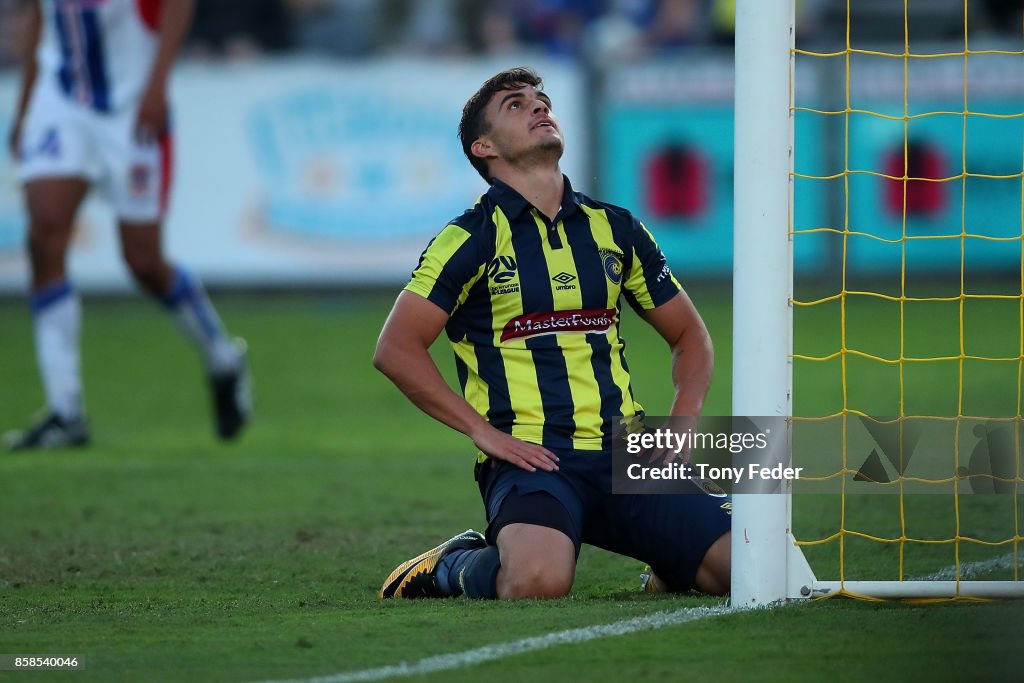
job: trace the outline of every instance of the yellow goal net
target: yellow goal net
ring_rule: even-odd
[[[791,327],[784,351],[792,388],[784,399],[734,402],[736,414],[770,414],[784,400],[792,417],[793,461],[808,473],[794,485],[784,511],[786,581],[775,583],[790,597],[973,599],[1022,594],[1024,511],[1021,446],[1024,357],[1024,48],[1021,26],[1000,26],[983,14],[983,2],[848,1],[831,16],[833,44],[826,35],[831,25],[819,15],[818,35],[806,36],[797,22],[797,41],[788,49],[789,201],[785,219],[792,276],[787,297]],[[778,218],[770,196],[745,220],[742,203],[760,201],[751,179],[766,170],[764,162],[750,163],[751,146],[771,133],[763,130],[743,144],[753,116],[745,118],[743,99],[755,80],[769,80],[764,62],[743,53],[774,42],[756,37],[786,0],[759,8],[743,0],[737,3],[737,134],[736,321],[756,306],[780,312],[768,298],[779,293],[745,274],[744,248],[771,254],[772,244],[759,244]],[[759,502],[733,522],[755,538],[763,531],[777,543],[780,529],[761,529],[753,519],[779,504]],[[777,592],[760,593],[763,578],[744,580],[740,569],[740,604],[779,600]],[[744,380],[739,369],[733,390],[750,393],[766,377]],[[782,189],[779,178],[764,174],[761,183]],[[763,357],[772,365],[779,350],[767,348]],[[766,298],[741,305],[747,296]]]

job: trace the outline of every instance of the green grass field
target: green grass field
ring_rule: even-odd
[[[391,566],[463,528],[485,525],[472,474],[473,448],[469,442],[418,413],[370,364],[372,349],[391,297],[341,294],[219,298],[223,318],[250,343],[256,386],[257,419],[239,443],[223,445],[213,439],[200,365],[158,308],[138,299],[85,300],[84,369],[94,444],[88,451],[0,455],[0,654],[80,654],[88,660],[85,671],[31,675],[0,671],[0,680],[145,681],[245,681],[308,678],[420,660],[425,657],[719,601],[696,596],[643,595],[638,588],[639,563],[585,547],[571,597],[543,603],[480,603],[461,600],[380,603],[375,591]],[[776,610],[729,614],[656,630],[556,647],[417,678],[434,681],[825,680],[1019,680],[1024,611],[1014,603],[913,605],[830,600]],[[20,425],[41,403],[26,307],[20,301],[1,301],[0,311],[0,430]],[[665,345],[630,314],[624,324],[636,392],[652,414],[666,411],[671,391]],[[729,414],[730,308],[726,291],[693,290],[717,344],[717,372],[706,413]],[[965,379],[965,391],[980,413],[1016,412],[1017,371],[978,364]],[[851,376],[850,405],[877,414],[895,414],[891,369],[862,362]],[[839,408],[834,364],[797,364],[797,412],[820,413]],[[994,538],[1011,538],[1021,515],[1010,496],[976,497],[970,528]],[[847,539],[846,576],[895,578],[897,548]],[[798,314],[797,350],[811,354],[835,351],[839,317],[825,308]],[[893,495],[851,500],[847,526],[885,534],[900,530]],[[838,529],[838,504],[832,495],[797,502],[794,525],[799,537],[814,538]],[[929,367],[907,382],[907,399],[938,414],[950,412],[947,368]],[[893,352],[893,335],[882,323],[890,307],[869,303],[851,342],[879,355]],[[949,500],[925,495],[907,508],[915,530],[938,537],[950,532]],[[947,317],[921,314],[913,324],[914,339],[937,350],[952,342]],[[910,573],[930,573],[952,563],[952,546],[906,549]],[[977,309],[977,343],[996,345],[1005,334],[994,330],[1002,312]],[[819,575],[837,578],[837,543],[808,552]],[[1005,547],[963,549],[965,561],[1007,555]],[[439,344],[435,354],[446,374],[452,371],[449,352]]]

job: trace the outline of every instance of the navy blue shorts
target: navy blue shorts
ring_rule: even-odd
[[[476,479],[485,505],[488,523],[487,536],[489,542],[494,543],[502,527],[514,523],[529,523],[560,530],[572,539],[578,554],[581,543],[585,543],[645,562],[674,590],[687,590],[694,587],[696,572],[710,546],[731,528],[731,499],[725,496],[714,496],[699,490],[693,494],[611,494],[611,454],[598,452],[554,450],[560,459],[558,472],[528,471],[502,461],[488,460],[476,466]]]

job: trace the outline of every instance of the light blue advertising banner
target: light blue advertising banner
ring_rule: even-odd
[[[972,59],[966,80],[963,60],[919,60],[905,73],[899,60],[856,60],[848,89],[843,71],[830,70],[831,64],[796,60],[793,185],[794,269],[797,275],[823,275],[845,266],[848,272],[871,275],[938,274],[964,269],[969,275],[1000,276],[1020,270],[1022,243],[1022,169],[1024,165],[1024,74],[1016,61]],[[619,67],[609,78],[601,124],[599,169],[603,196],[641,215],[679,274],[729,278],[732,266],[733,196],[733,77],[731,61],[708,55],[677,62],[666,61]],[[843,113],[850,93],[850,114]]]
[[[369,284],[396,286],[404,284],[429,240],[476,201],[488,187],[465,158],[456,133],[464,101],[487,79],[510,61],[425,61],[400,58],[362,62],[337,62],[304,58],[235,64],[185,63],[175,73],[172,98],[175,104],[174,176],[166,231],[168,253],[186,263],[209,283],[236,286],[250,285]],[[132,287],[120,256],[114,218],[101,185],[78,214],[69,266],[76,284],[85,289],[122,290]],[[577,70],[560,62],[532,61],[543,77],[568,140],[562,166],[582,192],[589,189],[583,163],[586,135],[582,87]],[[0,155],[0,290],[22,291],[29,279],[24,237],[27,223],[15,170],[7,155]],[[0,120],[13,110],[17,89],[15,73],[0,76]]]
[[[655,236],[677,274],[684,278],[688,275],[726,277],[731,276],[733,237],[733,109],[728,104],[702,107],[686,106],[610,107],[603,125],[601,170],[605,196],[611,203],[623,205],[638,214]],[[824,166],[820,141],[824,131],[820,117],[808,118],[796,130],[799,167],[818,174]],[[799,203],[797,230],[825,224],[825,192],[805,192],[799,187],[795,189]],[[825,242],[813,238],[795,239],[794,267],[799,271],[813,270],[826,264]]]
[[[980,113],[963,116],[964,101],[918,102],[916,111],[943,112],[909,120],[905,136],[903,121],[862,114],[850,115],[850,169],[858,172],[850,177],[850,230],[871,235],[851,237],[848,246],[848,264],[857,271],[878,273],[898,271],[904,258],[907,270],[959,271],[962,257],[965,270],[974,273],[1019,270],[1021,261],[1022,209],[1022,167],[1024,155],[1024,101],[977,99],[969,103],[970,111]],[[902,118],[902,103],[880,102],[870,107],[872,111]],[[870,171],[900,178],[896,180],[859,171]],[[905,258],[902,237],[907,236]],[[902,180],[905,168],[908,182]]]

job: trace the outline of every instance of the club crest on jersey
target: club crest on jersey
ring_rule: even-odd
[[[136,196],[144,196],[149,193],[152,175],[149,168],[142,164],[132,165],[130,172],[130,181],[132,193]]]
[[[606,276],[612,283],[617,285],[621,283],[623,271],[622,254],[612,250],[604,249],[600,249],[599,254],[601,258]]]
[[[490,292],[492,296],[519,292],[518,273],[517,262],[513,256],[497,256],[488,263],[487,270],[488,277],[491,283]]]

